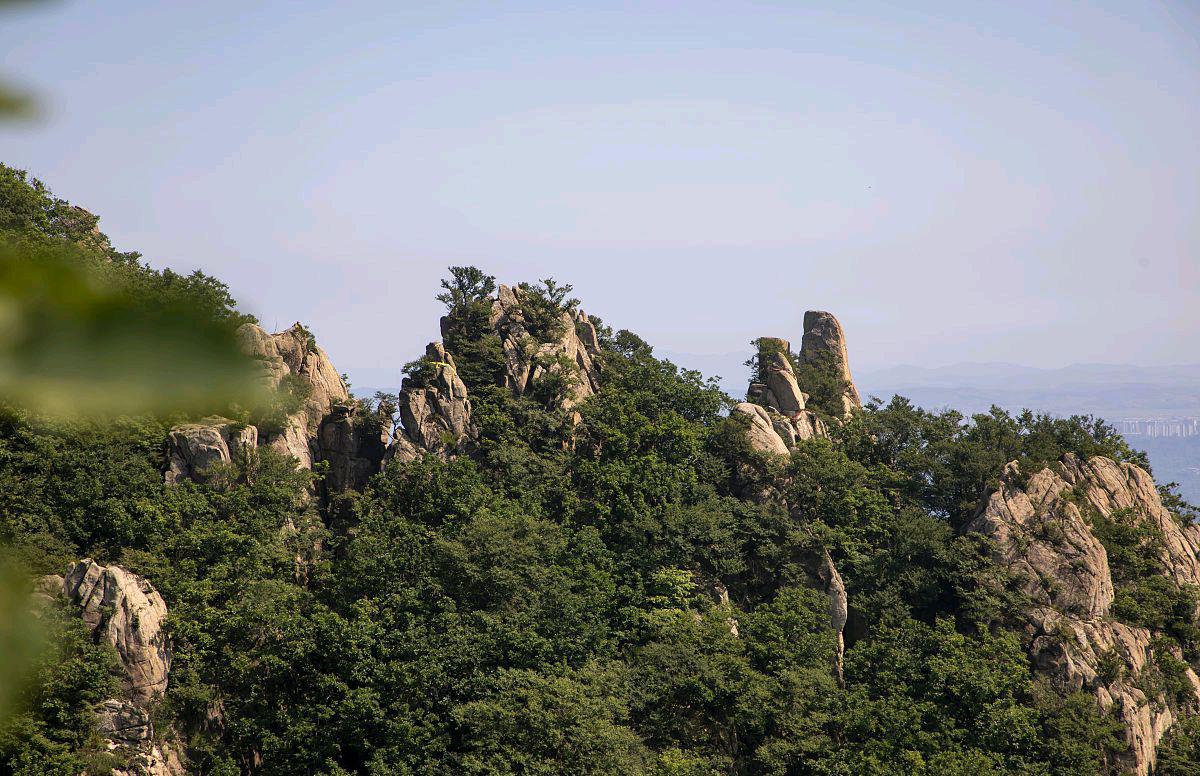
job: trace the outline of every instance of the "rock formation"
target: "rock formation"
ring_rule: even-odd
[[[348,389],[324,350],[317,345],[313,336],[298,322],[285,331],[270,335],[256,325],[247,323],[237,331],[244,352],[261,363],[264,384],[278,390],[287,378],[301,386],[306,395],[299,411],[291,415],[281,431],[260,435],[260,443],[296,459],[303,468],[311,468],[314,458],[313,444],[318,426],[335,405],[350,400]]]
[[[766,409],[757,404],[746,402],[736,404],[733,411],[749,418],[749,424],[747,428],[747,435],[751,448],[759,452],[787,455],[789,451],[789,447],[775,429]]]
[[[416,449],[432,452],[445,457],[467,446],[477,438],[478,432],[471,420],[471,405],[466,386],[459,377],[454,360],[439,341],[427,346],[424,362],[427,375],[405,377],[399,397],[399,410],[403,435],[411,446],[401,444],[393,454],[408,456]]]
[[[171,660],[169,644],[161,626],[168,611],[162,597],[147,580],[118,566],[101,566],[89,558],[69,566],[64,577],[45,577],[38,584],[38,594],[48,595],[53,587],[72,604],[78,607],[80,617],[96,636],[107,641],[115,648],[124,672],[123,683],[124,697],[105,700],[97,708],[97,731],[106,741],[109,749],[119,749],[134,761],[133,770],[115,769],[112,776],[183,776],[185,771],[173,749],[164,741],[157,741],[149,710],[152,704],[166,691]]]
[[[184,479],[205,480],[207,469],[216,464],[229,463],[244,450],[254,450],[258,443],[258,431],[256,427],[239,424],[224,418],[210,418],[200,422],[178,426],[171,430],[168,441],[168,469],[165,475],[166,482],[174,483]]]
[[[834,659],[835,676],[840,686],[844,686],[844,664],[845,642],[844,632],[848,620],[849,606],[845,585],[827,549],[821,548],[820,561],[816,568],[815,576],[817,585],[827,597],[830,625],[835,634],[835,646]]]
[[[391,418],[382,419],[383,439],[372,439],[354,424],[356,409],[344,381],[307,329],[298,323],[283,332],[269,334],[255,324],[244,324],[237,332],[244,353],[258,361],[265,388],[303,397],[297,410],[281,419],[273,430],[237,423],[221,417],[173,427],[168,443],[168,468],[164,478],[169,484],[185,479],[204,479],[204,470],[215,463],[228,463],[243,449],[253,450],[260,445],[294,458],[300,467],[311,469],[315,461],[328,461],[331,465],[325,488],[335,490],[362,486],[371,473],[379,470],[391,432]]]
[[[528,302],[529,291],[500,284],[492,308],[489,324],[500,339],[506,361],[505,384],[519,396],[531,391],[540,379],[548,373],[569,369],[569,388],[562,402],[563,408],[568,410],[595,393],[599,386],[599,370],[594,359],[599,347],[596,329],[582,310],[575,313],[562,312],[557,330],[558,336],[551,342],[541,342],[531,334],[524,305]]]
[[[1089,514],[1151,522],[1161,535],[1164,574],[1176,586],[1200,584],[1200,548],[1164,507],[1150,475],[1138,467],[1098,456],[1085,461],[1069,453],[1055,466],[1040,470],[1021,487],[1017,463],[1008,464],[1000,487],[987,498],[967,530],[979,532],[993,540],[997,557],[1032,601],[1026,615],[1031,656],[1037,666],[1065,690],[1085,690],[1095,695],[1104,711],[1112,710],[1124,725],[1130,750],[1122,756],[1122,766],[1141,776],[1152,772],[1157,744],[1176,719],[1176,711],[1161,692],[1149,698],[1136,678],[1155,663],[1152,631],[1113,619],[1114,586],[1107,552],[1090,527]],[[1184,670],[1191,705],[1200,705],[1200,678],[1189,668]]]
[[[89,558],[74,564],[68,569],[63,581],[63,593],[70,602],[79,606],[84,623],[93,631],[100,634],[116,648],[126,675],[126,689],[135,702],[146,703],[166,690],[171,658],[166,636],[160,628],[168,610],[163,599],[148,581],[117,566],[102,567]]]
[[[377,412],[374,417],[361,417],[362,409],[356,403],[340,403],[322,420],[318,428],[315,443],[315,458],[330,463],[325,483],[327,493],[362,488],[371,475],[379,471],[393,433],[392,417]]]
[[[852,379],[845,336],[842,326],[832,313],[821,311],[806,311],[803,322],[804,331],[799,359],[802,363],[829,370],[844,384],[843,403],[843,415],[848,416],[854,409],[861,408],[861,399]]]
[[[310,469],[317,460],[331,464],[323,486],[326,493],[359,487],[389,459],[412,460],[428,453],[444,457],[469,449],[479,436],[471,418],[471,403],[452,356],[439,341],[428,346],[423,360],[429,372],[404,379],[398,398],[400,423],[393,429],[391,417],[378,419],[378,423],[365,423],[337,370],[306,328],[297,323],[283,332],[269,334],[255,324],[245,324],[237,331],[243,352],[259,361],[264,387],[303,395],[303,404],[274,430],[239,425],[220,417],[172,428],[168,448],[167,482],[204,478],[204,470],[215,463],[231,462],[242,449],[264,446],[296,459],[299,466]],[[528,309],[530,290],[502,285],[492,303],[489,325],[500,339],[506,361],[504,384],[518,395],[528,394],[552,374],[565,376],[558,400],[561,408],[569,411],[597,390],[599,340],[594,326],[583,312],[562,312],[549,342],[542,342],[531,333]]]
[[[759,368],[761,381],[752,381],[747,392],[747,403],[761,407],[766,413],[766,425],[773,434],[766,433],[761,423],[751,422],[756,429],[752,435],[751,444],[760,452],[778,452],[781,444],[786,452],[800,441],[829,435],[826,426],[817,413],[808,408],[810,396],[801,389],[792,361],[801,357],[792,355],[789,340],[766,337],[759,339]],[[837,321],[826,313],[820,313],[830,319],[836,327]],[[824,358],[821,363],[828,365],[834,362]],[[738,405],[738,411],[746,413],[747,409]],[[841,350],[844,359],[844,341],[841,341]],[[772,434],[778,439],[778,444],[771,438]],[[812,312],[806,315],[807,322]]]

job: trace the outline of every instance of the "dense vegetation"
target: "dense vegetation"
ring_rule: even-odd
[[[1068,451],[1144,462],[1101,422],[993,412],[970,418],[921,410],[900,399],[870,405],[829,439],[806,442],[783,464],[753,455],[716,384],[659,358],[637,335],[601,326],[603,390],[582,405],[577,429],[556,405],[557,385],[519,398],[499,384],[504,355],[488,324],[493,278],[457,267],[444,284],[445,343],[470,391],[481,442],[466,456],[391,464],[361,492],[344,493],[323,506],[305,496],[312,476],[264,449],[204,484],[162,485],[162,440],[172,418],[145,418],[102,424],[48,420],[11,406],[0,413],[0,538],[33,574],[60,573],[68,561],[87,556],[123,565],[151,579],[169,603],[174,655],[170,689],[156,713],[160,728],[185,734],[192,768],[200,774],[749,774],[1097,774],[1121,737],[1090,695],[1060,695],[1035,677],[1013,624],[1020,600],[978,539],[958,532],[1008,460],[1022,460],[1027,471]],[[64,623],[59,647],[68,658],[45,661],[22,713],[0,733],[0,772],[75,775],[97,754],[87,709],[110,688],[109,657]],[[80,233],[39,186],[9,171],[0,196],[0,223],[7,230],[75,240]],[[818,545],[830,548],[852,600],[843,687],[836,681],[825,597],[811,588],[806,560]],[[115,259],[148,293],[206,299],[220,320],[242,319],[222,287],[210,279],[154,273],[132,259]],[[571,290],[548,281],[525,287],[531,321],[550,334]],[[1199,736],[1193,728],[1179,730],[1163,768],[1185,766]],[[747,496],[776,486],[782,499]]]

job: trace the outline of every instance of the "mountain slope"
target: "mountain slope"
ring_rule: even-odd
[[[1156,489],[1139,456],[1102,422],[996,412],[970,420],[909,406],[857,407],[846,340],[828,312],[806,315],[805,332],[759,339],[746,402],[732,403],[713,383],[656,357],[649,343],[582,312],[569,287],[548,281],[507,286],[473,268],[453,268],[438,297],[447,305],[440,340],[403,366],[403,383],[382,397],[351,397],[315,335],[299,325],[273,335],[240,321],[243,346],[275,398],[266,408],[223,407],[220,417],[126,419],[115,423],[53,420],[10,405],[0,415],[0,534],[30,575],[63,574],[80,559],[163,603],[170,658],[165,690],[138,694],[124,677],[137,620],[80,605],[70,586],[37,588],[60,634],[25,694],[26,709],[0,726],[0,764],[27,773],[176,773],[1083,774],[1176,769],[1193,745],[1197,698],[1188,695],[1200,653],[1192,575],[1197,537],[1185,505]],[[1082,647],[1092,637],[1105,646],[1130,633],[1127,652]]]

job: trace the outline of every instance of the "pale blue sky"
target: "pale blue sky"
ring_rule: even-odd
[[[902,363],[1009,361],[1047,367],[1087,361],[1160,363],[1200,362],[1200,11],[1195,3],[705,3],[104,2],[35,4],[0,18],[3,71],[43,95],[42,120],[0,129],[0,159],[26,169],[97,214],[119,248],[140,250],[156,265],[215,273],[269,326],[305,321],[343,370],[403,364],[437,335],[437,282],[447,264],[474,263],[507,282],[547,276],[574,283],[588,310],[671,351],[728,354],[763,333],[798,338],[804,309],[832,309],[846,325],[856,370]]]

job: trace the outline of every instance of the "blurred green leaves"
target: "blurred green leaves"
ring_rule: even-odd
[[[64,417],[109,417],[121,414],[207,413],[235,403],[250,407],[261,399],[253,361],[239,351],[232,326],[213,318],[209,310],[179,303],[165,305],[112,281],[90,263],[76,260],[70,246],[28,252],[20,243],[0,243],[0,399],[42,413]]]
[[[27,671],[43,648],[45,634],[43,628],[39,627],[30,593],[30,582],[25,570],[0,555],[0,721],[7,719],[20,695],[28,678]]]

